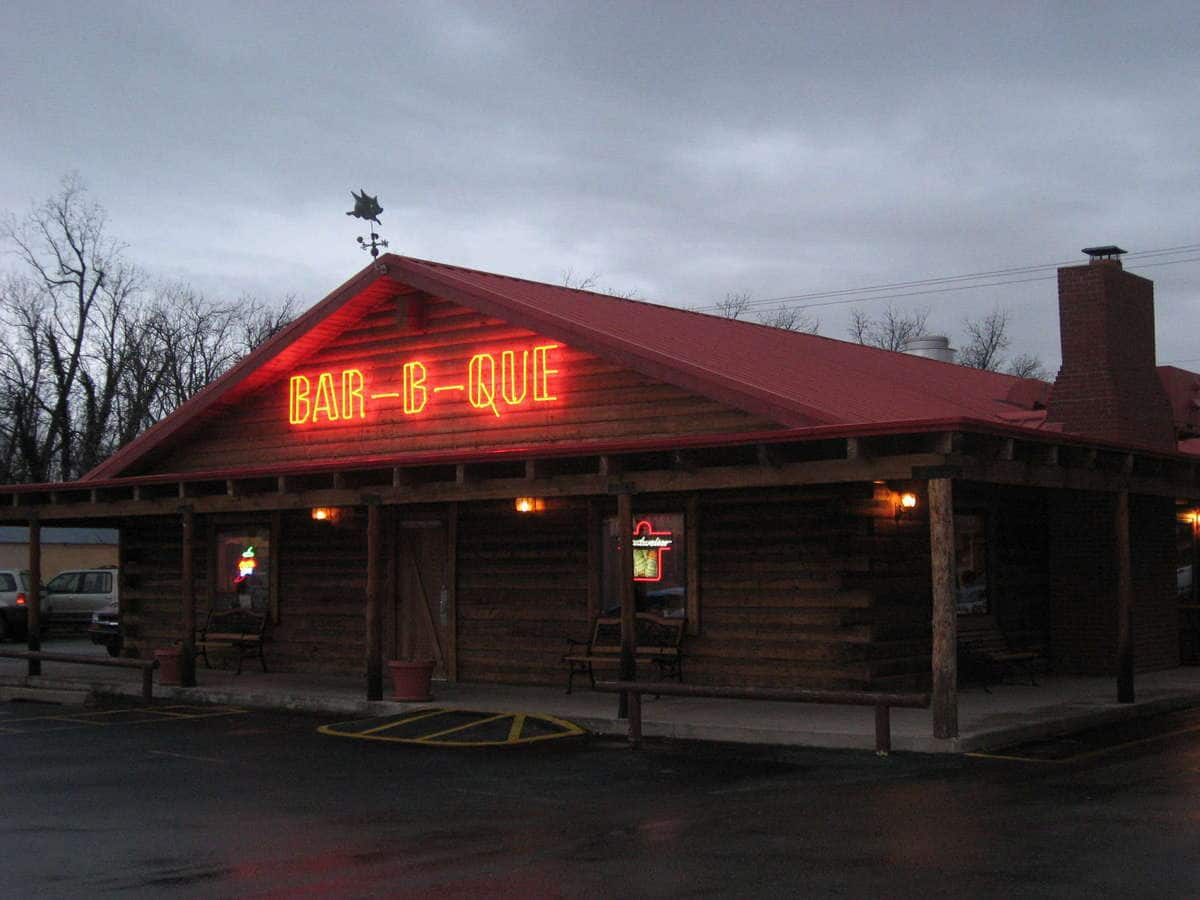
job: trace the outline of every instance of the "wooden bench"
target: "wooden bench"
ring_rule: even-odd
[[[265,613],[238,608],[223,610],[211,610],[196,646],[207,668],[212,668],[208,654],[210,650],[235,652],[237,656],[236,674],[240,674],[244,658],[258,657],[263,673],[267,672],[263,655],[263,647],[267,618]]]
[[[682,681],[682,654],[681,646],[686,620],[682,618],[669,618],[649,613],[636,613],[634,663],[649,662],[657,669],[659,681],[673,676],[677,681]],[[587,673],[593,689],[595,685],[594,666],[599,665],[615,666],[619,664],[621,651],[621,621],[619,617],[598,617],[593,623],[590,641],[584,642],[568,639],[569,651],[561,658],[568,666],[567,694],[572,692],[574,675]]]
[[[1037,686],[1037,668],[1044,659],[1043,654],[1035,649],[1014,647],[992,618],[985,615],[959,618],[957,648],[959,679],[961,683],[976,683],[988,690],[991,684],[1002,683],[1010,679],[1027,679],[1029,684]]]

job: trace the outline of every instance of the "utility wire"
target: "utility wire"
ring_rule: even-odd
[[[860,288],[812,292],[748,300],[744,305],[748,307],[776,304],[802,309],[951,292],[970,289],[1054,279],[1054,274],[1022,279],[1007,279],[976,284],[961,284],[960,282],[1037,272],[1073,264],[1075,261],[1060,262],[1007,268],[981,272],[867,286]],[[1125,254],[1127,259],[1139,259],[1200,250],[1200,243]],[[954,285],[942,288],[867,296],[885,291],[895,291],[911,287],[922,287],[935,285]],[[1143,267],[1157,266],[1196,261],[1200,256],[1186,259],[1143,263]],[[695,308],[700,311],[721,309],[721,304],[712,304]],[[827,302],[795,303],[810,300]],[[848,297],[848,299],[829,300],[835,298]]]

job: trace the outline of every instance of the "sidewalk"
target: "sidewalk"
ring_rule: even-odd
[[[988,693],[977,687],[959,692],[960,738],[946,741],[933,739],[929,710],[892,709],[892,746],[897,751],[962,752],[992,748],[1168,710],[1200,705],[1200,666],[1138,675],[1135,704],[1117,704],[1115,678],[1045,677],[1039,685],[997,685]],[[874,747],[874,721],[872,708],[770,702],[648,697],[642,709],[645,736],[766,744],[868,749]],[[394,714],[429,704],[365,701],[365,686],[361,678],[299,674],[263,674],[251,661],[241,675],[199,667],[195,689],[154,684],[155,698],[185,702],[218,703],[252,708],[308,712],[327,716],[330,722]],[[435,683],[433,705],[494,711],[521,711],[556,715],[601,735],[625,735],[626,722],[616,718],[617,696],[582,689],[569,696],[559,687],[525,687]],[[102,695],[140,696],[140,673],[96,666],[43,662],[43,676],[28,678],[24,661],[0,658],[0,698],[13,687],[87,692]],[[47,640],[44,649],[73,653],[105,653],[83,639]]]

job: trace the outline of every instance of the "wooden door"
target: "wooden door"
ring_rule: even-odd
[[[395,624],[394,644],[401,659],[435,659],[434,675],[440,678],[447,678],[448,638],[450,627],[447,526],[443,520],[401,520],[397,533],[397,587],[395,599],[396,607],[392,620]]]

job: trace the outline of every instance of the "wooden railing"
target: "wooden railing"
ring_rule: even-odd
[[[881,692],[843,690],[790,689],[733,687],[629,681],[599,681],[595,686],[596,690],[628,695],[628,733],[630,742],[636,745],[642,737],[641,695],[648,693],[656,695],[701,698],[735,699],[839,705],[873,706],[875,710],[875,750],[882,755],[891,751],[890,711],[891,707],[906,708],[929,708],[931,696],[927,693]]]
[[[152,673],[158,664],[157,660],[142,660],[39,651],[28,651],[0,650],[0,658],[9,658],[126,668],[140,668],[142,672],[142,698],[148,701],[152,699]]]

